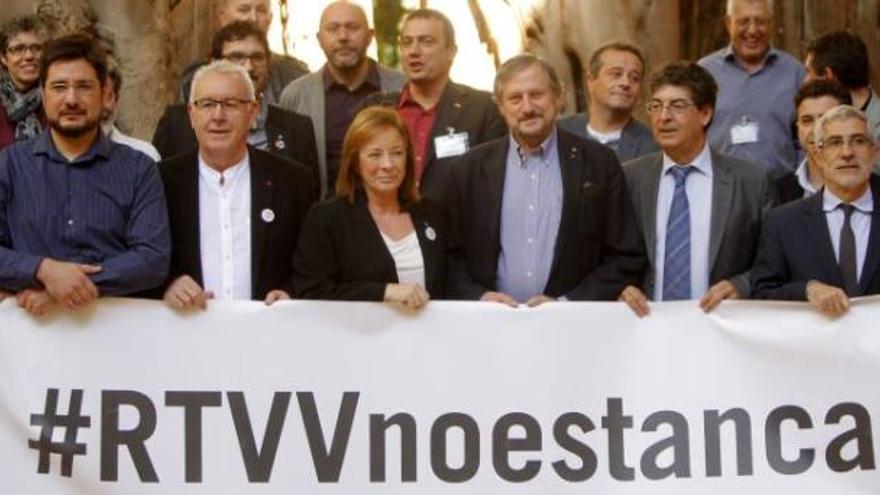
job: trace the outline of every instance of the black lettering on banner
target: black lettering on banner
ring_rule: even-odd
[[[159,479],[157,475],[145,446],[145,441],[150,438],[155,430],[157,419],[155,407],[150,398],[143,394],[135,391],[124,391],[104,390],[102,394],[101,449],[101,460],[100,477],[101,481],[118,481],[118,458],[120,446],[126,446],[129,452],[140,479],[143,482],[157,483]],[[121,406],[127,406],[134,407],[138,413],[139,420],[135,428],[123,431],[119,429],[119,411]]]
[[[642,432],[656,432],[661,425],[666,424],[671,427],[672,435],[649,446],[643,453],[641,459],[641,469],[644,476],[651,480],[658,480],[673,476],[677,478],[690,477],[689,430],[687,420],[682,414],[672,411],[661,411],[652,414],[645,419],[642,426]],[[662,452],[668,449],[672,449],[673,462],[667,467],[659,466],[658,459]]]
[[[338,482],[349,440],[359,397],[359,392],[344,392],[333,436],[331,440],[331,446],[328,452],[313,392],[297,392],[297,398],[318,481],[322,483],[331,482]]]
[[[855,423],[854,428],[838,436],[831,441],[826,450],[826,461],[829,468],[836,472],[846,472],[858,468],[865,470],[875,470],[875,465],[870,414],[862,405],[855,403],[842,403],[836,405],[829,410],[825,419],[825,424],[839,424],[844,415],[852,417]],[[847,460],[843,458],[842,451],[846,444],[855,440],[857,453],[852,459]]]
[[[386,419],[385,415],[375,414],[370,415],[370,482],[386,482],[386,435],[389,428],[395,426],[399,427],[401,443],[401,482],[417,482],[417,446],[416,423],[412,415],[404,413],[398,413]]]
[[[273,468],[284,424],[292,394],[288,392],[278,392],[274,394],[260,450],[256,449],[256,441],[243,392],[227,392],[227,397],[241,452],[248,480],[252,483],[264,483],[269,482]]]
[[[799,429],[810,429],[814,426],[808,412],[797,406],[787,405],[776,408],[768,415],[765,426],[765,435],[766,453],[769,465],[778,473],[791,475],[800,474],[810,469],[814,461],[815,455],[815,449],[800,449],[798,457],[792,461],[786,460],[782,455],[781,424],[787,420],[794,421]]]
[[[165,407],[182,407],[184,411],[184,432],[185,482],[190,483],[200,483],[202,479],[202,449],[203,445],[202,438],[202,409],[206,407],[220,407],[222,403],[222,394],[218,392],[192,391],[166,391],[165,396]]]
[[[720,428],[721,424],[729,421],[733,423],[735,431],[737,468],[737,475],[742,476],[753,475],[753,467],[751,419],[747,411],[741,408],[734,408],[726,411],[720,415],[718,410],[710,410],[704,411],[704,428],[706,475],[710,477],[718,477],[722,475],[721,442]]]
[[[625,465],[624,430],[633,427],[633,417],[623,415],[623,402],[621,398],[607,398],[606,416],[602,418],[601,423],[602,427],[608,431],[608,439],[609,471],[613,478],[619,481],[633,481],[635,478],[635,470]]]
[[[539,474],[542,462],[538,460],[527,460],[523,467],[515,470],[510,464],[509,453],[514,452],[533,452],[540,451],[542,447],[542,430],[536,419],[528,414],[517,412],[504,415],[496,422],[493,431],[493,465],[498,476],[507,481],[520,483],[528,481],[534,478]],[[517,425],[523,428],[525,433],[522,438],[510,438],[511,429]]]
[[[581,461],[581,467],[577,469],[571,467],[562,460],[552,463],[553,468],[562,479],[569,482],[581,482],[590,479],[596,472],[598,463],[596,455],[592,449],[569,434],[570,427],[576,426],[584,433],[588,433],[596,428],[588,417],[579,413],[569,412],[560,416],[554,423],[554,437],[557,444],[565,450],[577,456]]]
[[[431,431],[431,463],[433,471],[440,480],[452,483],[460,483],[468,481],[476,475],[480,464],[480,443],[479,428],[474,418],[463,413],[448,413],[441,416],[433,423]],[[447,433],[450,428],[458,428],[463,432],[464,440],[463,450],[464,458],[462,466],[456,469],[449,466],[447,460]]]

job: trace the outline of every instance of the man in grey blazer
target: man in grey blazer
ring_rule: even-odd
[[[368,97],[377,93],[400,91],[405,79],[403,73],[381,66],[366,56],[366,51],[372,40],[374,31],[370,27],[364,10],[356,4],[340,0],[329,4],[323,11],[317,37],[328,62],[318,71],[293,81],[282,92],[280,106],[288,110],[309,116],[313,122],[318,153],[320,188],[322,197],[332,196],[344,135],[356,112]]]
[[[560,119],[558,126],[579,136],[597,141],[615,151],[619,161],[624,162],[659,150],[649,128],[634,118],[632,114],[640,95],[642,80],[646,68],[643,54],[637,46],[622,42],[611,42],[600,47],[591,55],[586,89],[590,96],[588,113],[581,113]]]
[[[705,69],[694,63],[672,63],[663,68],[653,77],[650,85],[651,97],[645,108],[651,117],[654,135],[662,151],[625,163],[624,168],[639,228],[643,237],[649,262],[646,279],[641,287],[628,286],[620,296],[640,317],[649,313],[648,301],[699,299],[700,308],[708,312],[725,300],[749,295],[749,272],[754,260],[763,219],[775,203],[775,190],[767,172],[758,165],[714,152],[708,147],[707,130],[713,117],[717,87],[712,77]]]

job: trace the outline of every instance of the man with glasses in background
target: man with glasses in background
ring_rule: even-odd
[[[818,310],[827,315],[836,316],[846,312],[850,305],[849,298],[880,293],[880,215],[876,212],[880,197],[880,178],[871,173],[878,152],[867,117],[860,110],[848,105],[841,105],[825,112],[816,125],[815,136],[822,157],[821,162],[825,188],[808,198],[780,207],[769,215],[762,236],[757,259],[752,274],[754,282],[753,297],[761,299],[808,301]]]
[[[269,102],[266,93],[269,76],[269,48],[265,36],[256,24],[248,21],[235,21],[216,32],[212,40],[211,56],[213,60],[226,60],[244,67],[252,80],[258,103],[258,113],[247,135],[248,144],[260,149],[297,162],[310,170],[317,182],[317,153],[312,122],[308,117],[281,108]],[[168,107],[159,122],[153,137],[153,142],[162,157],[166,158],[195,150],[198,143],[189,118],[186,105],[176,104]]]
[[[725,23],[730,39],[730,45],[701,59],[698,63],[711,73],[719,88],[714,120],[709,131],[710,145],[718,152],[748,160],[764,167],[775,177],[780,177],[793,169],[799,158],[792,123],[795,115],[794,96],[804,79],[806,72],[802,64],[791,55],[771,47],[771,37],[774,33],[773,0],[728,0]]]
[[[43,116],[41,94],[39,84],[39,62],[43,47],[47,39],[46,33],[38,18],[34,16],[14,18],[0,29],[0,62],[7,71],[0,71],[0,150],[16,141],[20,141],[34,137],[41,133],[45,120]]]
[[[226,60],[218,60],[198,70],[195,75],[188,112],[198,143],[198,149],[161,162],[159,166],[167,197],[173,247],[170,270],[163,299],[176,309],[205,308],[208,299],[257,299],[269,303],[290,297],[293,258],[302,219],[317,194],[309,171],[302,166],[249,145],[248,136],[260,109],[252,80],[245,68]]]
[[[713,118],[717,89],[713,77],[704,69],[695,63],[674,63],[666,66],[653,77],[650,86],[651,97],[645,108],[651,119],[654,136],[662,151],[625,163],[624,169],[633,203],[637,224],[644,239],[649,265],[642,287],[628,286],[619,298],[628,304],[639,317],[649,314],[648,300],[661,301],[698,299],[700,307],[708,313],[724,300],[749,296],[749,272],[754,258],[763,218],[773,206],[775,191],[767,172],[755,164],[720,154],[710,148],[707,132]]]

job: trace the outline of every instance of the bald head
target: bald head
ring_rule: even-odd
[[[365,10],[359,5],[347,0],[335,0],[326,6],[321,15],[320,20],[320,25],[322,28],[329,18],[343,15],[347,18],[357,18],[363,25],[368,27],[368,20]]]
[[[325,8],[321,16],[320,26],[317,38],[330,66],[337,71],[352,71],[362,67],[367,62],[366,53],[373,37],[373,31],[369,26],[365,11],[359,5],[346,1],[340,0],[332,3]]]
[[[251,21],[258,25],[263,34],[267,32],[272,20],[272,16],[270,0],[223,0],[220,4],[219,14],[221,26],[225,26],[234,21]]]

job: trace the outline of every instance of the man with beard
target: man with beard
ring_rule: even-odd
[[[165,200],[159,174],[152,160],[143,153],[113,142],[99,130],[107,84],[107,62],[105,53],[95,40],[85,35],[69,35],[50,42],[45,47],[39,73],[49,131],[34,139],[14,144],[0,152],[0,289],[16,293],[19,305],[33,314],[42,314],[55,302],[73,311],[87,305],[99,296],[121,296],[148,290],[162,283],[167,273],[170,256],[170,240]]]
[[[343,139],[357,109],[374,93],[399,91],[404,83],[404,75],[398,71],[380,66],[365,55],[373,37],[373,29],[369,27],[366,15],[360,6],[344,0],[336,0],[326,7],[322,13],[317,39],[328,61],[323,68],[291,83],[282,93],[280,103],[283,108],[311,117],[314,127],[319,159],[319,173],[321,196],[327,196],[333,189],[337,175]]]
[[[40,92],[38,81],[39,69],[39,60],[46,38],[43,28],[36,17],[30,16],[13,19],[0,29],[0,62],[6,68],[6,72],[0,71],[0,150],[14,142],[31,138],[40,134],[43,126]]]
[[[247,135],[248,144],[254,147],[297,162],[309,169],[317,183],[317,154],[312,123],[308,117],[285,110],[269,102],[266,93],[269,80],[269,48],[265,36],[255,23],[247,21],[235,21],[216,32],[212,40],[211,57],[214,61],[223,59],[244,67],[251,78],[259,104],[259,113]],[[187,105],[177,104],[168,107],[159,122],[152,141],[163,158],[193,151],[199,146],[187,112]]]

